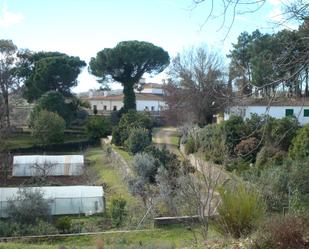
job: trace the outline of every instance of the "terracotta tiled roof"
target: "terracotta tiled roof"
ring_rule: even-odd
[[[139,93],[135,93],[136,97],[136,100],[148,100],[163,101],[163,97],[162,96],[157,94]],[[119,94],[121,95],[117,95],[101,96],[96,96],[85,98],[82,99],[89,100],[123,100],[123,94]]]

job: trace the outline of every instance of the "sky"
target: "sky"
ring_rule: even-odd
[[[245,14],[240,13],[251,11],[247,7],[237,10],[238,14],[235,18],[232,28],[228,33],[233,14],[228,11],[225,25],[221,27],[223,22],[221,1],[215,1],[215,14],[218,18],[211,18],[205,23],[211,7],[210,0],[204,2],[197,6],[193,5],[193,0],[0,0],[0,39],[10,39],[20,48],[25,48],[35,51],[58,51],[74,56],[78,56],[88,64],[91,57],[95,57],[97,52],[105,48],[116,46],[118,42],[128,40],[138,40],[150,42],[168,51],[171,57],[192,46],[203,44],[207,44],[210,50],[216,50],[224,58],[232,47],[232,43],[236,43],[238,35],[244,31],[251,32],[257,29],[264,33],[275,32],[274,23],[282,18],[282,0],[268,0],[257,12]],[[74,92],[81,92],[100,87],[95,78],[89,74],[86,66],[78,78],[79,82],[78,86],[73,89]],[[152,78],[146,75],[146,82],[159,82],[165,77],[164,73]],[[119,88],[121,85],[113,85],[113,88]]]

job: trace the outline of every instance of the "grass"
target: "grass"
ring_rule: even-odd
[[[133,156],[132,156],[126,151],[122,149],[121,148],[114,145],[113,144],[113,149],[124,158],[125,161],[129,163],[132,162],[133,158]]]
[[[100,146],[92,147],[86,151],[86,158],[94,162],[94,170],[97,176],[98,176],[98,180],[96,181],[96,185],[101,185],[103,184],[107,185],[107,189],[105,189],[106,199],[108,200],[116,196],[120,196],[124,198],[129,202],[132,202],[134,198],[129,191],[127,186],[124,181],[122,176],[119,171],[108,159],[103,157],[103,152]]]
[[[178,136],[174,135],[176,136],[171,136],[170,138],[171,144],[178,147],[179,145],[179,140],[180,140],[179,136]]]
[[[182,226],[173,226],[163,229],[157,229],[149,231],[136,231],[129,233],[114,233],[98,235],[76,236],[73,237],[32,243],[0,243],[0,249],[33,249],[58,249],[62,245],[64,245],[66,249],[70,248],[81,249],[94,249],[97,240],[99,239],[103,241],[104,245],[104,249],[121,248],[121,249],[156,248],[163,248],[167,249],[172,248],[182,248],[194,244],[194,236],[192,232]]]
[[[7,139],[6,140],[6,144],[8,149],[28,148],[33,147],[31,146],[36,146],[36,144],[33,138],[30,133],[19,133],[17,134],[13,134]],[[81,134],[65,134],[63,143],[75,142],[79,142],[84,141],[87,139],[85,135]]]

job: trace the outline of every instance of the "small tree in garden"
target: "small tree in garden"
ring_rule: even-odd
[[[151,144],[151,140],[150,139],[148,130],[147,130],[143,128],[134,128],[136,129],[132,129],[127,140],[125,142],[126,148],[127,146],[128,151],[134,154],[139,153],[137,152],[142,152],[145,148]]]
[[[300,159],[302,160],[309,157],[309,125],[305,125],[302,129],[301,128],[295,138],[293,139],[291,149],[290,147],[289,154],[292,159]]]
[[[86,125],[86,132],[89,139],[93,141],[97,141],[101,138],[103,138],[111,134],[111,123],[109,119],[105,117],[101,116],[92,116],[88,118]]]
[[[112,199],[110,213],[111,211],[112,222],[115,227],[118,227],[122,225],[127,215],[126,204],[127,204],[126,200],[121,197],[117,198]]]
[[[62,142],[64,138],[65,122],[58,114],[44,110],[43,111],[39,111],[33,120],[32,132],[32,136],[36,139],[38,143],[44,146],[45,146],[51,143],[55,143]]]
[[[44,199],[42,191],[39,189],[32,190],[27,188],[24,188],[19,190],[17,194],[13,199],[9,200],[8,205],[7,211],[10,218],[16,222],[22,224],[34,224],[40,220],[47,221],[51,215],[51,211],[47,200]]]

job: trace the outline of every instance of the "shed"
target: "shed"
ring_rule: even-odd
[[[102,213],[105,209],[104,192],[102,186],[84,186],[81,185],[77,186],[59,186],[37,187],[26,187],[32,190],[40,189],[42,192],[45,200],[48,200],[52,215],[86,214],[89,215],[97,213]],[[18,194],[19,188],[0,188],[0,218],[4,218],[7,217],[7,209],[8,201],[14,199]]]
[[[17,177],[30,176],[77,176],[83,174],[84,162],[84,155],[25,155],[21,156],[13,156],[13,170],[12,175]]]

